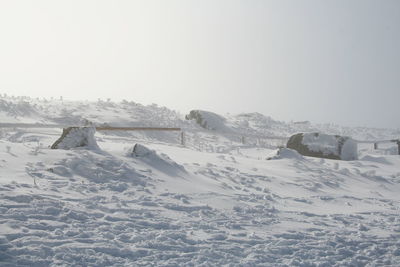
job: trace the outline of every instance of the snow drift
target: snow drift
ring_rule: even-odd
[[[295,150],[287,148],[280,148],[276,151],[275,151],[273,156],[267,158],[268,160],[279,159],[291,159],[300,160],[304,159],[302,155]]]

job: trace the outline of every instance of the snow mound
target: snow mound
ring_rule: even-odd
[[[179,176],[187,172],[184,167],[173,160],[165,153],[158,154],[156,151],[152,150],[145,146],[137,143],[130,151],[128,150],[127,156],[133,157],[139,159],[151,167],[171,176]]]
[[[332,135],[317,133],[301,133],[291,136],[286,146],[297,151],[302,155],[315,157],[332,159],[349,160],[356,160],[358,157],[357,144],[354,140],[349,137],[342,136],[336,135]]]
[[[287,148],[281,148],[276,151],[274,156],[268,158],[268,160],[275,159],[295,159],[300,160],[305,158],[295,150]]]
[[[384,157],[375,156],[369,155],[367,155],[361,158],[362,161],[367,161],[376,163],[387,164],[392,164]]]
[[[281,158],[298,159],[303,159],[303,156],[296,151],[296,150],[285,148],[280,148],[278,151],[278,156]]]
[[[64,129],[62,135],[51,147],[53,149],[70,149],[80,147],[85,147],[91,149],[99,149],[96,141],[94,136],[95,132],[95,127],[69,127]]]

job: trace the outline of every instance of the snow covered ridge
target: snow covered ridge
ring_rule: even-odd
[[[318,133],[300,133],[295,135],[291,136],[287,144],[288,148],[294,149],[303,155],[308,156],[332,159],[351,160],[358,160],[358,153],[357,142],[351,138],[342,136],[334,135],[330,135]]]

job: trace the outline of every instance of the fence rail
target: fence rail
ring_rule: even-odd
[[[363,143],[374,144],[385,143],[389,143],[393,142],[394,143],[399,141],[400,139],[394,139],[390,140],[370,140],[372,141],[366,140],[354,140],[358,143]]]
[[[181,131],[181,128],[160,127],[94,127],[99,131],[141,131]]]
[[[181,128],[161,127],[123,127],[101,126],[95,126],[96,130],[101,131],[181,131]],[[38,124],[18,123],[0,123],[0,128],[63,128],[74,127],[74,126],[70,126],[54,124]],[[77,127],[83,127],[81,126],[75,126]]]
[[[65,128],[69,127],[65,125],[51,124],[38,124],[20,123],[0,123],[0,128]]]

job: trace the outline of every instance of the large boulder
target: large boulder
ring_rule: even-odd
[[[330,135],[318,133],[299,133],[291,136],[287,143],[287,148],[293,149],[297,151],[304,156],[308,156],[322,158],[341,160],[356,160],[358,157],[357,142],[350,137],[335,135]]]
[[[95,139],[94,135],[96,131],[94,127],[69,127],[63,129],[62,135],[51,147],[51,149],[70,149],[80,147],[86,147],[90,149],[97,149],[99,148]]]

